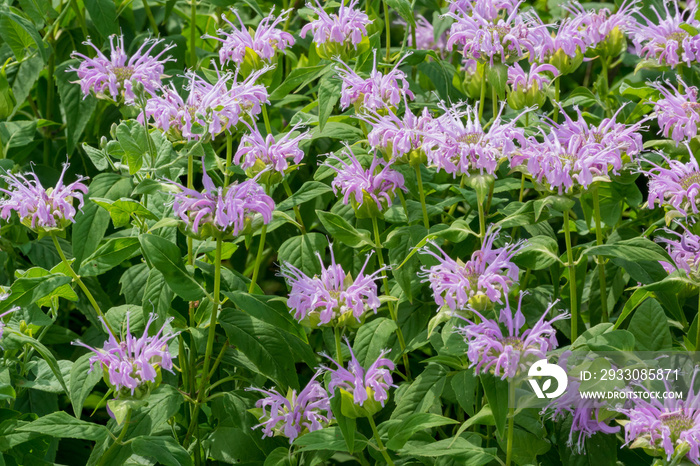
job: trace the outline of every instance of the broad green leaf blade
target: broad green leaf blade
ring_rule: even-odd
[[[76,360],[71,369],[70,380],[70,397],[75,416],[80,418],[85,401],[94,387],[102,379],[102,372],[98,366],[91,372],[90,358],[95,355],[91,352],[83,355]]]
[[[193,464],[189,454],[173,437],[163,436],[145,436],[135,438],[132,443],[132,448],[134,452],[140,455],[154,459],[164,466],[189,466]]]
[[[85,0],[85,6],[95,26],[95,28],[104,39],[113,34],[118,34],[118,19],[116,6],[113,0]]]
[[[0,301],[0,312],[4,312],[14,306],[25,307],[36,302],[41,299],[51,295],[56,290],[60,287],[71,282],[72,278],[62,274],[50,274],[41,277],[29,278],[20,278],[14,281],[10,289],[11,293],[9,297],[3,301]]]
[[[89,257],[85,259],[79,271],[79,275],[84,276],[96,276],[106,272],[116,267],[126,260],[136,256],[140,249],[140,243],[138,238],[134,237],[126,237],[124,238],[114,238],[109,240]]]
[[[102,425],[77,419],[64,411],[57,411],[40,418],[17,429],[20,431],[29,432],[36,432],[56,438],[70,438],[97,441],[103,440],[108,436],[108,431],[106,427]]]
[[[177,245],[166,239],[152,234],[141,234],[139,239],[144,256],[148,262],[162,273],[167,284],[177,295],[188,301],[195,301],[200,299],[206,294],[202,287],[187,270],[182,259],[182,254]]]
[[[67,70],[72,66],[78,67],[78,60],[69,60],[57,66],[55,72],[55,77],[61,103],[64,110],[66,122],[66,140],[68,155],[72,154],[90,119],[97,105],[97,100],[93,95],[84,96],[78,83],[72,82],[76,80],[76,74]]]

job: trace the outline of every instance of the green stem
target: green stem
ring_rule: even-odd
[[[108,464],[108,460],[118,445],[122,445],[122,441],[125,436],[127,432],[131,417],[132,410],[128,409],[126,416],[124,420],[124,424],[121,430],[119,435],[109,448],[104,454],[98,465],[98,466],[102,466]]]
[[[402,190],[400,188],[397,192],[403,209],[406,216],[407,222],[409,221],[409,213],[405,197]]]
[[[267,134],[272,134],[271,126],[265,104],[262,107],[262,113],[264,121],[264,123]]]
[[[454,213],[459,203],[460,202],[457,202],[452,205],[448,211],[448,216],[452,216]],[[461,181],[459,186],[460,190],[465,187],[466,181],[466,175],[462,175]]]
[[[260,241],[255,261],[253,273],[249,287],[249,293],[253,293],[256,285],[259,272],[260,265],[265,244],[267,226],[265,223],[262,227],[260,235]]]
[[[341,338],[339,325],[334,327],[334,332],[336,352],[337,360],[338,364],[342,367],[344,363],[343,360],[342,353]]]
[[[196,25],[197,7],[196,0],[191,0],[190,23],[191,27],[190,34],[190,65],[194,71],[197,63],[196,49],[195,45],[196,37]]]
[[[213,295],[213,306],[211,314],[207,342],[204,359],[202,374],[199,388],[189,427],[185,437],[184,444],[189,446],[189,441],[193,433],[196,426],[199,412],[202,402],[205,396],[209,379],[209,370],[215,337],[218,311],[220,303],[221,262],[223,241],[220,235],[216,240],[214,292]]]
[[[225,187],[229,185],[230,174],[229,173],[229,169],[232,163],[233,151],[233,136],[228,130],[226,133],[226,161],[224,175],[224,185]]]
[[[509,379],[508,382],[509,389],[508,394],[508,425],[507,436],[506,459],[505,465],[510,466],[512,458],[513,443],[514,431],[514,421],[515,411],[514,407],[515,401],[515,383]]]
[[[603,256],[598,256],[597,259],[598,265],[602,318],[602,322],[605,323],[609,321],[608,310],[605,268],[605,261]],[[596,244],[599,246],[603,244],[603,234],[601,226],[600,202],[597,182],[594,183],[592,187],[596,234]]]
[[[151,168],[155,169],[156,167],[157,154],[155,148],[155,146],[153,142],[149,131],[148,122],[148,117],[147,119],[145,104],[142,107],[142,112],[144,123],[144,127],[147,139],[148,150],[151,157]],[[146,175],[150,178],[151,175],[150,172]],[[143,1],[146,2],[146,0]]]
[[[390,21],[389,10],[388,5],[386,0],[383,1],[385,21],[386,31],[386,62],[389,63],[390,61],[390,49],[391,45],[390,28]]]
[[[430,227],[425,198],[425,194],[424,190],[420,165],[416,164],[414,167],[415,169],[417,182],[419,191],[422,210],[424,226],[428,231]]]
[[[555,89],[554,104],[553,121],[556,123],[558,120],[559,112],[559,108],[560,86],[560,80],[559,78],[555,78]]]
[[[73,269],[70,263],[65,256],[56,235],[52,233],[51,237],[61,260],[68,270],[69,274],[87,297],[98,316],[102,317],[105,325],[115,338],[119,337],[111,328],[104,315],[92,294],[80,278]]]
[[[567,252],[567,266],[569,270],[569,283],[570,291],[571,313],[571,342],[573,343],[576,339],[578,335],[577,326],[578,326],[577,289],[574,258],[571,242],[571,235],[569,223],[570,215],[570,210],[566,210],[564,213],[564,227]]]
[[[385,447],[382,442],[375,423],[372,416],[368,415],[367,417],[369,421],[376,443],[377,441],[378,448],[380,452],[389,466],[395,466],[389,455]]]
[[[485,229],[486,227],[485,222],[485,218],[484,207],[482,203],[477,200],[478,206],[479,228],[480,234],[480,238],[484,239],[485,235]]]
[[[151,28],[154,35],[156,38],[158,35],[158,27],[147,0],[142,0],[143,5]]]
[[[47,72],[47,95],[45,119],[49,121],[52,121],[53,106],[55,102],[54,95],[55,87],[54,82],[55,60],[55,52],[50,54]],[[43,163],[48,166],[50,162],[50,156],[52,144],[52,137],[50,137],[50,129],[46,128],[47,133],[44,142]]]
[[[495,119],[498,113],[498,103],[497,90],[495,86],[492,86],[492,105],[493,117],[495,121]]]
[[[188,189],[193,189],[193,185],[194,167],[194,161],[192,151],[190,150],[188,157],[187,185]],[[192,238],[189,236],[187,237],[188,255],[188,265],[194,265],[193,242]]]
[[[486,84],[485,73],[486,75],[485,67],[486,65],[484,64],[482,69],[481,78],[481,90],[480,94],[479,113],[479,120],[482,121],[483,112],[485,101],[486,88]]]
[[[296,204],[293,208],[298,222],[301,227],[302,234],[304,234],[306,230],[303,222],[299,208]],[[286,178],[282,178],[282,184],[284,189],[288,197],[292,197],[293,194],[289,185]]]
[[[392,301],[387,302],[391,317],[397,325],[397,335],[402,353],[403,362],[406,370],[406,374],[407,378],[410,378],[410,369],[406,352],[406,343],[400,326],[398,320],[398,316]],[[382,246],[379,232],[377,216],[373,216],[372,218],[375,241],[378,260],[380,267],[384,268],[385,264],[382,251]],[[386,296],[391,297],[387,275],[383,275],[383,283]]]

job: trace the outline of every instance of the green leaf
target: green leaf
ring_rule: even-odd
[[[495,377],[490,374],[483,374],[480,377],[483,388],[494,418],[499,437],[504,437],[508,413],[508,382]]]
[[[129,198],[121,198],[115,201],[103,198],[91,197],[91,200],[108,211],[116,228],[121,228],[129,225],[132,217],[143,220],[147,219],[152,220],[158,220],[158,217],[139,202]]]
[[[461,101],[464,97],[461,92],[456,89],[453,84],[453,77],[457,74],[453,65],[441,59],[434,59],[418,64],[418,70],[427,76],[430,81],[435,87],[440,98],[444,100]]]
[[[416,433],[423,430],[450,424],[457,424],[455,420],[431,413],[415,413],[396,423],[389,427],[388,434],[389,439],[386,445],[387,449],[396,450],[401,449],[410,438]]]
[[[369,322],[364,323],[359,329],[355,338],[353,346],[355,349],[355,356],[363,367],[367,367],[377,359],[382,351],[389,346],[389,341],[392,335],[397,328],[396,323],[391,319],[383,317],[378,317]]]
[[[496,454],[496,448],[482,448],[461,437],[460,438],[441,440],[433,443],[417,442],[408,442],[399,453],[403,456],[408,456],[427,457],[434,458],[448,456],[459,459],[459,464],[474,466],[479,466],[488,464],[495,460]]]
[[[597,103],[602,105],[598,99],[588,88],[582,87],[576,87],[562,103],[562,107],[577,105],[582,108],[590,106]]]
[[[94,165],[98,170],[103,171],[107,170],[109,166],[108,157],[107,153],[101,149],[97,149],[92,147],[86,143],[83,143],[82,146],[83,149],[90,159]]]
[[[347,417],[342,412],[341,404],[342,397],[340,389],[336,387],[335,394],[330,400],[332,412],[335,419],[340,429],[347,446],[347,451],[351,454],[355,452],[356,419]]]
[[[269,97],[270,101],[280,100],[292,93],[297,89],[302,87],[310,83],[330,70],[330,64],[323,64],[319,65],[294,69],[287,77],[284,82],[271,93]]]
[[[486,70],[486,76],[489,84],[493,87],[495,87],[496,92],[499,99],[505,99],[506,84],[508,77],[508,67],[502,63],[495,63],[491,66],[488,66]]]
[[[542,270],[550,267],[559,260],[558,242],[553,238],[545,235],[540,235],[528,239],[524,248],[519,251],[513,260],[520,268],[529,268],[533,270]]]
[[[132,175],[138,172],[143,164],[143,157],[148,151],[148,144],[146,130],[141,124],[132,120],[121,122],[116,130],[116,135],[123,154],[123,159],[125,158],[129,168],[129,174]]]
[[[317,251],[321,256],[321,261],[325,256],[325,251],[328,245],[328,242],[325,236],[319,233],[312,232],[289,238],[279,247],[278,254],[278,260],[282,263],[287,262],[296,267],[309,276],[313,276],[321,273],[321,263],[319,259],[316,255]]]
[[[340,97],[342,83],[339,79],[326,75],[321,79],[318,92],[319,110],[319,130],[322,131],[329,117],[333,111]]]
[[[149,271],[142,299],[142,307],[146,313],[154,313],[159,316],[158,323],[162,324],[168,316],[168,311],[174,296],[172,289],[167,285],[163,275],[158,269],[154,268]]]
[[[388,6],[395,10],[407,23],[415,28],[416,24],[413,14],[413,7],[411,3],[407,0],[386,0]]]
[[[70,397],[75,416],[79,418],[81,415],[84,403],[94,387],[102,379],[102,372],[99,370],[90,371],[91,365],[89,359],[95,355],[91,352],[83,355],[76,360],[71,368],[70,381]]]
[[[56,438],[70,438],[97,441],[105,439],[109,433],[105,426],[98,424],[79,420],[63,411],[58,411],[49,414],[19,428],[16,430],[27,432],[36,432]]]
[[[76,78],[75,73],[67,70],[72,66],[77,67],[79,60],[68,60],[57,66],[54,74],[61,103],[64,109],[66,124],[66,142],[68,154],[72,154],[96,107],[97,103],[97,99],[92,95],[84,96],[78,83],[73,82]]]
[[[118,34],[118,27],[119,23],[116,6],[113,0],[85,0],[85,6],[96,28],[101,37],[106,38],[112,34]]]
[[[45,63],[47,62],[50,52],[49,48],[44,42],[36,28],[30,21],[12,11],[15,9],[10,9],[3,5],[0,9],[0,35],[5,42],[9,45],[17,61],[22,61],[25,57],[25,51],[30,47],[36,46],[39,53]]]
[[[83,258],[93,253],[99,245],[109,225],[109,213],[94,203],[89,201],[89,197],[95,197],[115,200],[129,195],[133,188],[131,179],[117,174],[104,173],[98,175],[92,180],[82,213],[77,214],[75,223],[72,228],[72,237],[73,253],[76,260],[76,266],[80,264]]]
[[[656,243],[644,237],[636,237],[631,239],[619,241],[614,243],[597,246],[593,246],[584,250],[583,254],[590,257],[596,255],[621,258],[632,262],[649,261],[657,261],[672,262],[664,249]]]
[[[52,302],[57,306],[58,304],[58,298],[63,298],[72,301],[78,301],[78,296],[72,288],[70,283],[55,288],[50,294],[43,298],[36,300],[36,304],[41,307],[47,307],[51,306]],[[17,278],[32,278],[45,277],[52,274],[61,274],[66,276],[70,276],[70,272],[67,265],[60,261],[50,272],[40,267],[33,267]]]
[[[330,427],[310,432],[295,439],[294,444],[299,447],[299,452],[306,451],[326,450],[335,451],[347,452],[347,445],[342,435],[341,430],[337,427]],[[355,441],[356,451],[361,451],[367,445],[367,439],[357,431]]]
[[[154,459],[164,466],[187,466],[192,465],[192,460],[189,454],[173,437],[165,436],[146,436],[135,438],[131,444],[134,452],[142,456]]]
[[[315,211],[324,227],[328,232],[330,236],[340,241],[344,244],[352,248],[358,248],[368,245],[375,247],[367,230],[358,230],[353,227],[343,218],[336,214],[319,210]]]
[[[131,258],[138,254],[140,247],[139,239],[135,237],[126,237],[122,238],[113,238],[109,240],[89,257],[85,259],[79,270],[79,275],[84,276],[97,276],[119,265],[126,260]]]
[[[672,338],[669,328],[668,320],[660,304],[655,299],[648,299],[641,304],[634,314],[627,330],[634,335],[635,343],[635,349],[638,351],[661,351],[670,350],[672,345]]]
[[[332,191],[331,187],[323,183],[316,181],[307,181],[302,185],[300,189],[293,193],[292,196],[286,199],[277,205],[277,210],[283,211],[288,210],[296,206],[315,199],[324,194]]]
[[[9,84],[5,71],[5,67],[4,65],[1,72],[0,70],[0,119],[4,120],[11,115],[14,109],[16,102],[12,89]]]
[[[177,295],[188,301],[195,301],[201,299],[206,293],[202,287],[187,270],[182,259],[182,254],[176,244],[164,238],[150,234],[141,234],[139,239],[144,256],[151,266],[156,268],[162,273],[167,284]]]
[[[427,412],[438,402],[445,383],[446,371],[442,365],[438,364],[428,364],[426,368],[395,401],[396,408],[391,415],[391,419],[404,419],[415,413]]]
[[[389,254],[389,262],[393,264],[401,264],[401,267],[394,269],[393,274],[399,284],[411,302],[414,296],[414,291],[413,287],[417,280],[417,273],[420,267],[420,261],[415,255],[411,255],[411,253],[426,235],[427,231],[423,225],[412,225],[401,227],[391,232],[386,242],[386,246]]]
[[[3,301],[0,301],[0,313],[5,311],[15,306],[26,307],[36,302],[45,297],[50,296],[60,287],[71,282],[72,278],[62,274],[50,274],[45,276],[30,278],[20,278],[14,281],[10,288],[11,295]]]
[[[619,328],[620,326],[625,320],[643,301],[649,297],[653,296],[653,292],[640,289],[636,289],[632,295],[626,302],[620,315],[617,319],[614,326],[615,329]]]
[[[608,352],[621,351],[633,351],[635,346],[635,339],[633,334],[626,330],[612,330],[612,331],[595,336],[586,341],[586,345],[593,351],[604,351]]]
[[[478,378],[474,373],[472,369],[460,371],[451,378],[451,386],[459,404],[465,412],[471,416],[474,416],[475,404],[475,393],[478,382]]]
[[[231,344],[246,355],[261,373],[271,378],[284,387],[282,393],[288,386],[298,390],[299,385],[292,352],[288,343],[276,327],[237,309],[225,308],[220,313],[219,320]]]
[[[59,365],[56,359],[50,351],[41,343],[35,339],[26,335],[13,331],[8,338],[10,338],[23,344],[28,344],[33,347],[48,364],[51,370],[65,392],[70,393],[67,388]]]

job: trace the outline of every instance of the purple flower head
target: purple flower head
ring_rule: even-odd
[[[568,128],[570,119],[562,125],[553,126],[549,134],[545,134],[541,129],[544,141],[540,142],[532,137],[522,150],[511,159],[512,168],[524,163],[533,179],[547,188],[560,194],[567,193],[578,187],[585,189],[595,181],[594,177],[608,177],[611,170],[616,174],[622,167],[620,153],[624,148],[624,142],[619,142],[618,145],[604,146],[600,144],[591,144],[590,140],[578,137],[567,138],[572,132],[576,132],[576,128]],[[563,133],[562,139],[557,135]]]
[[[438,260],[440,264],[422,268],[423,282],[429,282],[432,290],[434,299],[438,306],[447,306],[454,312],[466,309],[473,297],[486,296],[489,301],[501,303],[503,298],[511,291],[511,287],[518,281],[519,268],[511,261],[513,257],[524,245],[524,241],[513,243],[506,243],[503,247],[495,248],[494,243],[499,236],[500,229],[491,225],[486,232],[481,248],[473,253],[470,260],[464,263],[453,260],[434,242],[429,242],[430,246],[424,247],[421,252],[432,256]],[[433,248],[438,250],[440,254],[433,252]]]
[[[13,307],[8,310],[0,314],[0,339],[2,339],[3,335],[4,329],[6,325],[3,319],[8,315],[20,309],[19,307]],[[0,299],[1,302],[3,300],[7,298],[5,298],[4,299]]]
[[[682,398],[667,398],[659,399],[655,397],[644,398],[640,397],[634,399],[634,406],[629,409],[619,409],[622,413],[628,416],[629,420],[624,426],[625,438],[625,445],[632,443],[636,446],[642,446],[646,449],[653,450],[666,457],[669,463],[678,450],[685,452],[685,458],[694,464],[700,464],[700,399],[694,389],[694,384],[698,371],[694,371],[687,395]]]
[[[277,141],[271,133],[263,138],[257,127],[253,126],[250,132],[242,136],[239,147],[234,156],[234,163],[247,170],[260,164],[260,169],[270,168],[276,172],[283,173],[289,168],[289,160],[298,165],[304,157],[304,152],[299,148],[299,144],[302,140],[312,138],[309,131],[299,133],[296,137],[291,137],[292,133],[299,130],[301,125],[294,125],[290,131],[280,136]]]
[[[533,61],[536,54],[536,36],[546,34],[546,27],[530,20],[525,21],[515,8],[511,13],[504,18],[493,19],[483,16],[475,10],[469,15],[448,12],[444,15],[452,18],[456,21],[451,27],[446,45],[447,49],[451,50],[454,45],[459,45],[464,57],[482,62],[487,62],[492,65],[496,62],[505,62],[511,59],[519,59],[528,54]]]
[[[439,38],[435,39],[434,34],[434,26],[422,15],[416,15],[416,49],[421,50],[434,50],[441,56],[446,49],[447,31],[443,32]],[[407,40],[408,46],[413,46],[413,37],[411,34]],[[405,21],[401,19],[396,22],[407,28],[407,25]]]
[[[558,76],[559,72],[554,66],[546,64],[533,65],[528,72],[525,72],[518,62],[508,68],[508,75],[507,82],[514,91],[528,92],[532,89],[540,90],[550,83],[554,77]],[[551,73],[553,77],[548,76],[545,72]]]
[[[562,112],[566,121],[560,124],[550,120],[552,131],[561,143],[567,145],[573,140],[579,141],[586,151],[593,154],[599,154],[604,153],[616,171],[621,167],[623,155],[628,155],[632,161],[643,149],[643,144],[641,130],[646,129],[642,126],[648,118],[643,119],[633,125],[628,125],[615,121],[625,105],[623,105],[609,118],[605,118],[597,125],[589,124],[584,118],[578,106],[574,107],[578,116],[578,120],[573,120],[566,112]]]
[[[341,151],[342,158],[332,155],[327,158],[339,163],[338,167],[330,164],[327,160],[324,164],[336,171],[337,175],[333,181],[332,186],[336,194],[343,193],[343,201],[346,205],[353,201],[360,207],[364,204],[375,205],[379,211],[385,211],[391,204],[397,190],[407,191],[402,174],[392,169],[390,164],[385,164],[374,154],[369,168],[365,169],[346,143],[345,149]]]
[[[241,119],[252,118],[261,113],[263,104],[268,102],[268,93],[264,85],[254,83],[257,79],[270,69],[266,67],[253,73],[241,82],[237,82],[237,75],[228,73],[220,75],[216,83],[212,84],[191,71],[187,73],[188,84],[186,88],[188,94],[185,100],[180,96],[174,84],[161,88],[161,95],[155,96],[148,100],[145,111],[148,118],[153,118],[155,126],[166,132],[172,129],[177,131],[177,135],[189,139],[200,139],[206,130],[212,138],[224,131],[236,126]],[[143,123],[143,117],[139,114],[139,121]]]
[[[385,108],[398,106],[406,98],[413,100],[415,96],[409,89],[405,73],[398,69],[404,59],[408,55],[404,55],[394,66],[391,70],[384,74],[377,70],[376,53],[375,49],[374,54],[374,65],[369,77],[365,79],[356,74],[348,65],[341,61],[337,62],[343,67],[336,67],[337,75],[343,80],[340,101],[341,107],[344,109],[352,105],[359,105],[365,109],[377,111]]]
[[[66,71],[77,72],[82,92],[86,96],[92,92],[99,96],[108,96],[115,100],[123,97],[126,103],[132,103],[136,97],[134,88],[138,83],[151,95],[155,94],[157,89],[161,84],[165,63],[174,60],[169,57],[161,59],[162,55],[176,46],[172,44],[166,45],[161,52],[153,56],[149,55],[157,45],[163,42],[163,39],[147,39],[130,58],[126,53],[123,36],[111,35],[110,40],[111,53],[109,59],[89,40],[83,43],[93,48],[97,54],[93,59],[78,52],[72,52],[71,57],[82,60],[77,68],[71,67]]]
[[[655,60],[659,63],[674,67],[682,63],[691,66],[700,58],[700,35],[692,34],[681,26],[689,26],[694,29],[700,28],[700,21],[696,20],[697,6],[693,6],[688,9],[681,11],[678,0],[672,0],[668,2],[663,2],[665,12],[660,14],[654,5],[650,6],[657,17],[657,23],[642,16],[640,21],[631,28],[632,38],[636,54],[647,60]],[[667,3],[671,3],[674,7],[670,11]]]
[[[325,12],[318,0],[316,0],[316,5],[307,2],[306,6],[318,15],[318,19],[312,21],[303,27],[300,34],[301,38],[305,38],[307,33],[311,31],[313,35],[313,41],[317,46],[329,43],[335,43],[341,45],[352,44],[356,50],[357,46],[368,33],[366,27],[372,22],[367,15],[362,10],[356,9],[359,0],[351,0],[347,6],[343,1],[337,12],[330,15]]]
[[[677,89],[668,82],[665,84],[657,82],[648,84],[661,92],[661,98],[654,103],[654,107],[659,126],[664,137],[673,139],[677,145],[681,142],[695,137],[698,133],[698,126],[700,122],[700,103],[697,99],[699,88],[687,85],[679,76],[678,81],[683,85],[684,93]]]
[[[448,2],[449,4],[449,12],[456,15],[468,15],[474,13],[482,17],[493,21],[504,13],[509,14],[517,10],[521,2],[520,0],[452,0]]]
[[[424,135],[430,131],[433,119],[427,107],[423,107],[422,113],[416,115],[406,106],[403,118],[399,118],[393,110],[380,113],[372,110],[358,116],[373,127],[368,136],[368,142],[372,148],[380,150],[386,154],[393,160],[399,159],[413,151],[420,151],[423,143]]]
[[[588,48],[596,48],[609,41],[618,46],[609,48],[616,55],[622,52],[622,47],[624,43],[624,35],[638,25],[634,15],[640,11],[638,4],[639,0],[626,0],[614,14],[607,8],[601,8],[597,10],[586,10],[577,0],[564,7],[572,16],[572,23],[578,32],[578,36],[584,39]]]
[[[67,185],[63,185],[63,179],[69,164],[65,163],[58,181],[55,187],[47,189],[44,188],[35,173],[31,172],[16,175],[8,173],[0,174],[0,178],[7,184],[7,189],[0,188],[0,193],[6,194],[8,198],[0,199],[0,218],[8,220],[13,210],[16,212],[23,224],[33,229],[64,228],[69,224],[74,222],[77,211],[73,204],[74,199],[78,200],[78,210],[82,210],[84,203],[83,197],[88,191],[88,187],[81,182],[87,178],[81,176],[75,181]]]
[[[350,352],[351,358],[346,369],[337,362],[328,356],[323,355],[337,366],[336,370],[326,366],[321,368],[331,373],[331,381],[328,387],[332,393],[337,387],[353,395],[353,400],[355,404],[362,406],[367,402],[372,403],[372,401],[380,403],[382,407],[388,399],[388,391],[390,387],[397,387],[393,383],[391,372],[395,367],[394,363],[385,357],[391,350],[383,350],[375,362],[366,370],[360,365],[353,352],[349,341],[345,338],[346,343]]]
[[[319,371],[299,394],[294,390],[290,390],[287,397],[283,396],[275,389],[267,390],[255,388],[246,388],[267,395],[256,402],[256,408],[262,408],[262,414],[259,420],[264,422],[253,427],[254,430],[262,426],[263,438],[270,437],[278,434],[288,438],[290,444],[305,431],[312,432],[326,427],[333,420],[328,394],[321,384],[316,380],[320,373]]]
[[[203,163],[203,171],[202,182],[205,190],[201,192],[173,183],[182,190],[174,195],[173,211],[175,215],[181,218],[194,233],[199,233],[200,228],[204,225],[209,225],[216,231],[236,236],[250,226],[256,214],[260,214],[265,225],[271,221],[275,204],[272,198],[266,194],[264,188],[257,183],[254,178],[240,183],[236,182],[224,188],[215,186],[212,180],[207,174]]]
[[[521,311],[522,299],[525,293],[521,292],[519,297],[517,310],[514,315],[511,309],[507,294],[505,294],[505,307],[501,309],[499,323],[504,324],[505,330],[495,321],[487,319],[476,311],[472,310],[480,319],[481,323],[474,323],[463,317],[459,317],[468,322],[467,326],[459,328],[457,332],[462,335],[469,346],[467,354],[472,366],[479,373],[486,373],[490,372],[502,379],[512,379],[527,367],[526,361],[544,359],[547,352],[555,348],[558,344],[556,338],[556,331],[552,325],[553,322],[568,318],[570,314],[559,314],[548,321],[544,319],[557,302],[550,304],[545,312],[536,324],[531,328],[521,333],[521,329],[525,324],[525,318]]]
[[[670,273],[677,269],[683,271],[690,277],[697,281],[700,277],[700,236],[693,233],[684,225],[679,222],[675,222],[682,227],[683,232],[679,233],[669,229],[662,230],[676,238],[672,239],[660,237],[656,240],[666,244],[667,250],[674,263],[660,262],[666,271]]]
[[[642,171],[649,179],[649,193],[648,202],[649,208],[665,205],[669,206],[686,216],[690,213],[700,213],[698,206],[698,195],[700,191],[700,168],[696,159],[691,155],[688,163],[672,160],[660,153],[670,168],[666,168],[647,160],[652,166],[651,170]]]
[[[292,10],[285,10],[278,16],[274,16],[274,6],[269,15],[261,20],[253,31],[246,28],[237,11],[232,8],[231,12],[237,17],[240,27],[231,22],[223,13],[221,17],[231,27],[231,33],[221,29],[217,30],[218,37],[206,35],[202,38],[214,39],[223,43],[219,51],[219,58],[221,65],[231,62],[238,64],[243,64],[248,49],[255,53],[258,57],[269,62],[274,58],[277,51],[282,51],[294,45],[295,41],[291,34],[275,27],[287,19]]]
[[[346,274],[341,265],[336,263],[331,243],[331,264],[327,268],[323,263],[320,254],[316,253],[321,265],[321,274],[310,277],[305,274],[298,268],[287,262],[283,263],[280,272],[291,287],[287,304],[294,312],[294,318],[300,321],[308,319],[311,324],[319,326],[326,325],[350,324],[350,317],[354,317],[358,323],[362,322],[365,312],[370,310],[376,313],[381,304],[377,294],[377,286],[375,281],[384,278],[380,275],[387,267],[383,267],[370,274],[365,274],[365,269],[372,254],[367,255],[365,263],[357,276],[353,279],[350,274]]]
[[[547,406],[544,411],[550,411],[550,418],[554,421],[562,420],[571,414],[572,420],[567,446],[574,448],[577,453],[584,453],[585,440],[600,432],[607,434],[619,433],[620,427],[608,425],[605,419],[601,419],[601,408],[607,408],[610,404],[591,397],[583,398],[580,393],[580,378],[569,376],[566,391]],[[559,365],[567,370],[566,362],[571,352],[566,350],[560,358]]]
[[[516,127],[517,118],[505,124],[500,118],[506,103],[504,103],[495,119],[486,131],[482,128],[478,115],[478,106],[471,107],[465,104],[459,104],[448,107],[440,105],[446,113],[435,119],[425,137],[423,145],[429,163],[454,176],[465,174],[482,173],[494,174],[501,160],[509,157],[518,149],[516,142],[525,143],[524,129]],[[462,120],[466,116],[466,123]]]
[[[165,327],[173,318],[168,319],[155,335],[148,337],[148,330],[151,324],[157,319],[157,315],[151,314],[147,322],[142,337],[136,338],[131,334],[129,320],[131,314],[127,313],[126,318],[126,332],[121,342],[117,341],[102,317],[98,317],[105,327],[109,336],[102,349],[96,349],[79,341],[73,343],[82,346],[96,353],[90,359],[91,371],[95,369],[95,365],[99,364],[107,376],[109,385],[113,387],[117,395],[126,395],[128,391],[133,397],[139,389],[139,395],[143,395],[141,389],[156,381],[159,367],[172,372],[172,357],[168,348],[168,342],[177,336],[177,333],[173,334],[165,331]]]

